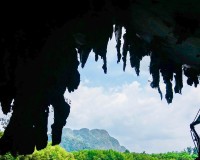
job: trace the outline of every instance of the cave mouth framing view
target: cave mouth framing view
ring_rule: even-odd
[[[48,125],[49,105],[52,105],[54,112],[54,122],[51,127],[52,129],[52,144],[55,145],[61,142],[62,129],[65,125],[70,112],[70,106],[65,100],[63,96],[66,90],[70,93],[77,89],[80,83],[81,76],[77,67],[84,67],[90,54],[94,54],[94,60],[102,63],[102,69],[105,74],[109,73],[109,60],[107,60],[107,46],[109,41],[113,36],[115,39],[116,57],[116,63],[122,64],[122,69],[126,72],[128,65],[134,69],[137,76],[143,75],[140,67],[140,63],[143,57],[151,57],[148,65],[151,78],[148,83],[152,88],[158,90],[159,99],[165,99],[168,104],[172,103],[174,97],[174,93],[182,94],[183,82],[183,73],[185,76],[187,85],[196,87],[199,83],[200,63],[200,30],[199,26],[200,22],[200,2],[196,0],[191,1],[187,0],[168,1],[160,0],[126,0],[117,2],[113,0],[88,0],[81,2],[75,0],[63,10],[55,13],[47,12],[45,14],[33,15],[28,13],[36,13],[29,10],[26,16],[18,12],[7,17],[2,17],[0,47],[1,53],[0,58],[1,64],[0,71],[1,75],[0,84],[0,100],[3,113],[6,114],[13,110],[11,118],[0,141],[0,155],[10,151],[13,155],[20,154],[31,154],[35,147],[39,150],[46,147],[48,139],[47,135]],[[195,102],[190,102],[190,107],[195,109]],[[120,111],[131,112],[122,106]],[[193,99],[189,95],[189,99],[198,102],[198,95],[197,99]],[[134,112],[134,105],[137,101],[132,101],[132,107]],[[197,93],[197,89],[190,93]],[[165,83],[160,85],[161,80]],[[119,81],[123,80],[120,76]],[[122,76],[126,77],[124,72]],[[104,81],[102,85],[107,84]],[[132,88],[129,85],[127,89]],[[117,90],[116,86],[112,87]],[[153,100],[151,103],[157,102]],[[117,78],[112,82],[117,81]]]

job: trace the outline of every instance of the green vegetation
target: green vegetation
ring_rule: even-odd
[[[29,155],[20,155],[16,157],[14,157],[9,153],[5,154],[7,155],[0,156],[0,160],[75,160],[75,159],[72,153],[66,152],[62,147],[58,146],[60,145],[52,146],[50,142],[47,147],[44,149],[39,151],[35,150],[33,154]]]
[[[3,132],[0,131],[0,139],[3,135]]]
[[[85,150],[77,152],[72,152],[76,160],[194,160],[195,157],[196,159],[196,155],[191,155],[186,152],[172,152],[159,154],[155,154],[137,153],[130,153],[126,152],[122,153],[111,150]]]
[[[84,150],[76,152],[66,152],[62,147],[58,146],[60,145],[52,146],[49,142],[48,147],[40,151],[36,151],[31,155],[25,155],[27,156],[20,155],[16,157],[14,157],[9,153],[0,157],[0,160],[193,160],[197,157],[196,156],[195,154],[190,154],[184,151],[185,152],[173,152],[158,154],[135,153],[123,152],[119,152],[111,150]]]

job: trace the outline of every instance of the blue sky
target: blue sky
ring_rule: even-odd
[[[136,81],[140,81],[140,83],[145,84],[148,80],[149,75],[148,68],[150,59],[146,56],[143,60],[141,66],[141,70],[144,70],[140,73],[140,77],[135,74],[135,70],[130,67],[129,58],[129,56],[127,56],[127,65],[125,73],[123,70],[123,64],[122,59],[118,64],[117,61],[117,53],[115,48],[116,44],[114,34],[113,37],[110,41],[107,47],[107,54],[108,52],[107,59],[107,65],[108,69],[107,74],[104,74],[102,67],[103,63],[103,61],[99,56],[99,60],[95,63],[95,56],[93,52],[91,52],[87,62],[84,68],[82,69],[79,65],[79,71],[81,75],[81,82],[90,82],[86,85],[93,86],[114,87],[127,83],[130,83],[136,80]],[[123,44],[123,39],[122,42]]]
[[[119,140],[120,144],[128,148],[130,151],[139,152],[155,153],[173,151],[180,151],[189,146],[193,146],[193,143],[191,139],[189,125],[194,118],[199,108],[200,100],[200,92],[199,87],[196,88],[186,85],[186,80],[184,77],[184,88],[182,92],[182,96],[178,94],[174,95],[173,104],[168,105],[165,99],[161,100],[157,90],[151,88],[150,85],[151,77],[149,73],[149,57],[144,58],[141,64],[141,73],[139,77],[135,74],[135,70],[131,68],[127,59],[127,67],[124,73],[122,69],[122,63],[117,64],[117,59],[115,47],[115,39],[113,37],[108,46],[108,73],[104,75],[102,68],[103,63],[100,58],[98,62],[95,62],[93,53],[91,53],[84,69],[79,68],[81,75],[81,83],[78,90],[70,94],[66,92],[64,97],[71,99],[71,113],[67,121],[66,127],[74,129],[87,128],[92,129],[96,128],[101,129],[106,129],[111,135]],[[165,86],[161,80],[161,89],[164,95],[165,93]]]

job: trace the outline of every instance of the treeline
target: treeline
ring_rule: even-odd
[[[6,155],[0,156],[0,160],[193,160],[196,158],[196,154],[189,154],[189,153],[185,151],[181,152],[172,152],[157,154],[136,153],[130,153],[129,151],[123,152],[123,153],[111,150],[84,150],[76,152],[68,152],[64,149],[58,145],[52,147],[50,142],[47,147],[45,149],[38,151],[34,150],[36,151],[32,154],[30,155],[21,155],[14,157],[11,154],[7,153]]]
[[[123,153],[111,150],[84,150],[82,151],[76,152],[72,152],[76,160],[194,160],[197,156],[194,154],[189,154],[186,152],[172,152],[157,154],[136,153],[125,152]]]

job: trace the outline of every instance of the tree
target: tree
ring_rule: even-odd
[[[193,148],[192,147],[188,147],[187,146],[186,151],[188,154],[192,154],[193,152]]]

